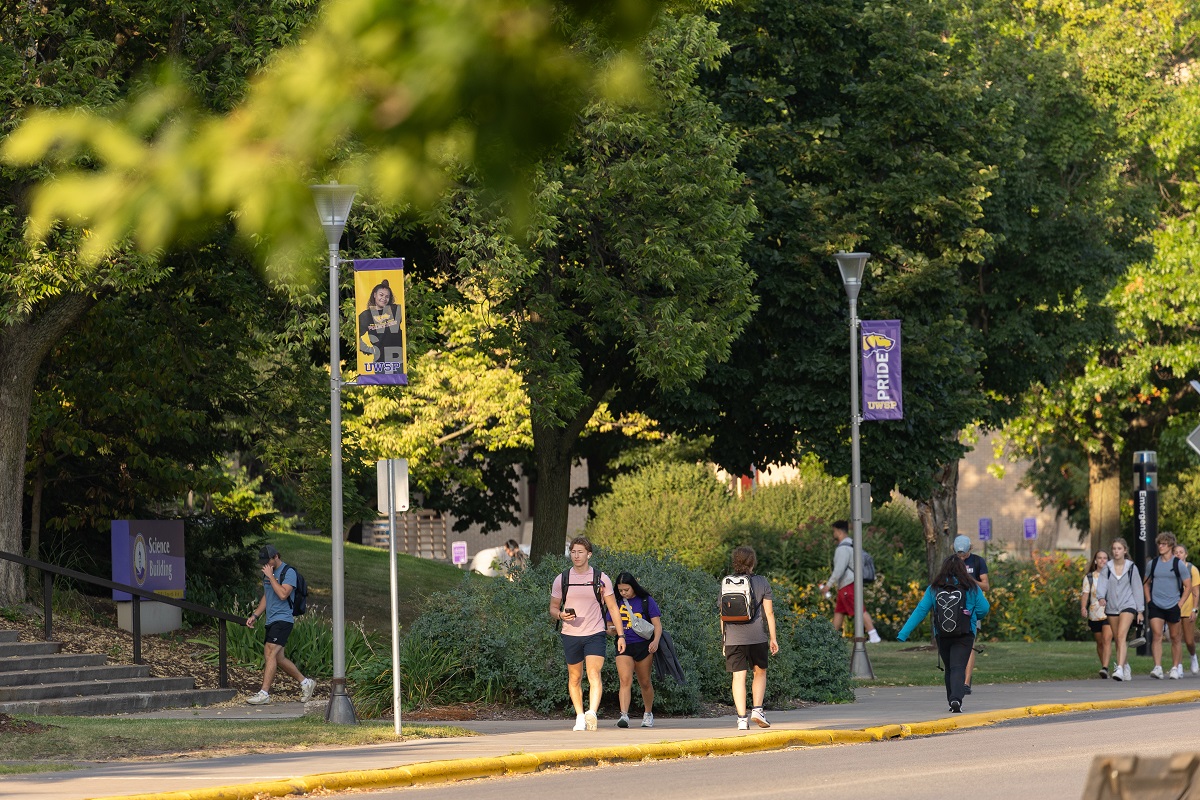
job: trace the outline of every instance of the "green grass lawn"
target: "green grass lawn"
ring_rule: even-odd
[[[72,717],[20,717],[47,727],[38,733],[9,734],[0,738],[0,761],[6,762],[0,774],[46,771],[46,762],[57,762],[54,768],[70,768],[65,762],[128,760],[165,755],[179,756],[200,755],[207,757],[253,752],[281,751],[314,746],[346,746],[392,742],[396,741],[392,722],[363,721],[356,725],[329,725],[322,718],[309,716],[301,719],[269,720],[161,720]],[[405,724],[402,728],[403,739],[477,735],[465,729],[447,726]]]
[[[361,621],[368,631],[387,631],[390,626],[388,550],[348,543],[344,543],[345,579],[345,615],[347,621]],[[450,588],[463,580],[463,571],[451,565],[398,553],[397,560],[399,611],[401,625],[406,628],[419,614],[425,599],[429,594]],[[331,606],[331,541],[324,537],[291,533],[273,533],[269,541],[278,548],[284,560],[294,565],[304,574],[309,586],[309,602],[327,609]]]
[[[983,642],[981,654],[977,652],[974,683],[993,683],[1026,682],[1096,678],[1099,665],[1093,642]],[[875,676],[874,680],[857,681],[859,685],[875,686],[942,685],[944,673],[937,669],[938,657],[935,649],[924,649],[929,643],[911,641],[868,644],[867,651]],[[1149,656],[1141,657],[1131,652],[1129,663],[1135,675],[1147,676],[1153,664]],[[848,661],[852,647],[847,643]]]

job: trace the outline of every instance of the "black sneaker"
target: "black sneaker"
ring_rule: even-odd
[[[1106,667],[1101,667],[1098,674],[1101,679],[1108,679],[1109,675],[1108,671]]]
[[[950,711],[953,713],[961,713],[961,701],[957,700],[951,700],[949,706],[950,704]]]
[[[964,685],[964,695],[971,695],[972,693],[972,689],[970,685]]]

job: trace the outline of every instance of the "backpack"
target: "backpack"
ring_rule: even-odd
[[[936,590],[934,595],[933,624],[937,636],[954,637],[972,634],[971,624],[972,612],[967,606],[966,597],[969,591],[956,586],[954,587],[942,587]]]
[[[1179,565],[1180,561],[1178,557],[1173,557],[1172,562],[1172,569],[1177,580],[1178,592],[1182,598],[1183,593],[1183,584],[1184,582],[1179,570]],[[1153,583],[1155,570],[1160,559],[1156,557],[1152,561],[1149,568],[1146,581],[1152,594],[1153,591]]]
[[[593,575],[592,586],[595,597],[602,610],[602,616],[606,617],[607,613],[603,597],[603,589],[602,574],[600,570],[594,567],[592,567]],[[588,585],[586,584],[569,584],[569,577],[571,567],[560,574],[560,588],[561,602],[560,607],[567,602],[567,588],[571,585]],[[561,618],[558,622],[558,627],[561,631],[562,623]]]
[[[757,613],[760,604],[756,601],[751,575],[735,575],[726,575],[721,581],[720,612],[721,621],[727,624],[746,624],[751,622]]]
[[[872,583],[876,581],[877,577],[877,573],[875,563],[872,556],[864,549],[862,552],[862,579],[864,583]],[[848,538],[843,540],[838,546],[846,546],[853,547],[852,541]]]
[[[295,585],[292,592],[289,596],[288,601],[293,616],[300,616],[306,613],[307,609],[307,603],[308,589],[306,579],[298,571],[294,566],[290,566],[285,563],[280,574],[282,579],[285,576],[288,569],[292,570],[295,576]]]

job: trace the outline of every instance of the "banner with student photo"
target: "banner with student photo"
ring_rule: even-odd
[[[356,326],[357,373],[357,384],[384,385],[407,385],[406,338],[406,326],[404,296],[404,258],[384,258],[354,260]]]
[[[901,349],[901,320],[863,320],[861,325],[862,397],[862,412],[864,421],[903,419]]]

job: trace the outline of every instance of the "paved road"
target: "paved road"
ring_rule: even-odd
[[[655,729],[616,729],[612,719],[603,720],[599,732],[572,733],[570,719],[467,723],[484,736],[435,740],[423,739],[352,748],[320,749],[219,758],[84,765],[80,771],[0,776],[0,797],[27,800],[69,800],[177,790],[200,792],[207,789],[349,770],[386,769],[425,762],[492,757],[580,748],[586,761],[586,749],[687,740],[753,737],[756,731],[737,733],[733,719],[659,719]],[[1181,703],[1195,715],[1200,696],[1200,680],[1191,677],[1182,681],[1154,681],[1142,678],[1129,683],[1095,680],[977,686],[965,709],[1002,718],[1003,710],[1042,704],[1072,704],[1113,701],[1131,705],[1140,699],[1173,692],[1168,702]],[[947,718],[943,688],[936,687],[880,687],[857,689],[855,703],[814,707],[771,715],[774,731],[843,730]],[[306,711],[299,703],[268,706],[185,710],[132,716],[229,719],[298,716]],[[818,764],[843,752],[890,752],[893,743],[803,750]],[[952,735],[954,739],[971,738],[984,729]],[[989,760],[989,749],[980,749],[979,761]],[[540,775],[532,780],[552,780],[554,775]]]
[[[1137,754],[1156,757],[1200,747],[1196,708],[1169,707],[1131,711],[1090,713],[1038,719],[936,736],[836,747],[804,748],[775,752],[587,768],[435,786],[370,792],[365,797],[382,800],[497,800],[576,797],[583,786],[594,786],[597,793],[615,796],[626,794],[662,800],[698,800],[712,797],[757,798],[930,800],[935,797],[956,796],[971,800],[1066,800],[1081,797],[1094,755]]]

